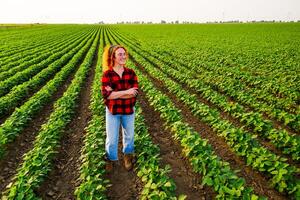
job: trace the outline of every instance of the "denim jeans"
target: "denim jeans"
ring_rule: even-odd
[[[119,131],[120,125],[122,126],[123,146],[123,153],[125,154],[129,154],[134,152],[134,125],[135,113],[128,115],[121,115],[119,114],[115,115],[111,114],[107,107],[106,108],[106,143],[105,148],[108,159],[112,161],[118,160],[118,147]]]

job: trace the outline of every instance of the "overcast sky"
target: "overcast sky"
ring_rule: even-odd
[[[182,21],[200,22],[215,21],[221,21],[238,20],[242,21],[253,20],[281,20],[285,21],[300,20],[300,0],[0,0],[0,23],[95,23],[101,21],[108,23],[113,23],[123,21],[131,21],[160,22],[162,19],[168,22],[177,20]]]

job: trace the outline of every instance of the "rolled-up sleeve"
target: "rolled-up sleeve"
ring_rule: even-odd
[[[113,91],[108,91],[104,88],[107,86],[110,86],[110,79],[108,75],[108,73],[104,73],[102,77],[102,85],[101,90],[103,98],[106,99],[109,97],[112,92]]]

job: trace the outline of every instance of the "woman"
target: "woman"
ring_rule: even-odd
[[[107,156],[106,170],[110,172],[113,168],[113,161],[118,161],[118,149],[119,127],[122,126],[123,142],[124,163],[125,167],[128,171],[132,169],[133,165],[132,160],[132,155],[134,152],[134,120],[135,116],[134,107],[136,101],[136,97],[138,93],[138,81],[135,72],[125,66],[128,56],[126,48],[120,45],[112,45],[105,48],[103,55],[103,67],[104,73],[102,77],[102,93],[106,107],[106,144],[105,148]]]

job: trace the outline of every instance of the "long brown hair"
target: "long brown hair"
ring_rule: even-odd
[[[119,45],[107,45],[104,49],[102,60],[102,64],[103,72],[104,72],[109,69],[113,69],[112,68],[114,65],[115,52],[120,48],[123,48],[126,53],[127,59],[128,57],[128,53],[127,49],[123,46]]]

